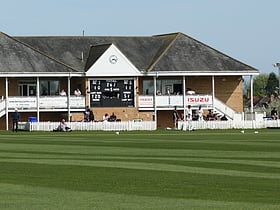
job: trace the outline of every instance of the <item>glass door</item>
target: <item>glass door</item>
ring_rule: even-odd
[[[18,88],[19,96],[36,96],[36,83],[32,81],[20,81],[18,84]]]

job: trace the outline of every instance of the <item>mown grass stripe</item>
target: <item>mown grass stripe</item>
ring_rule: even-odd
[[[5,169],[5,173],[1,175],[0,183],[21,184],[35,186],[59,188],[81,191],[89,191],[128,194],[157,196],[162,197],[187,198],[203,198],[208,199],[230,201],[239,201],[269,203],[272,202],[280,203],[280,199],[279,185],[277,180],[251,177],[250,179],[242,177],[192,173],[182,173],[178,172],[141,170],[118,168],[96,167],[65,165],[52,165],[24,163],[1,163]],[[16,175],[18,172],[20,176]]]

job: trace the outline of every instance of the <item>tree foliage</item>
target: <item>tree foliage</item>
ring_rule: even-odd
[[[275,73],[273,72],[272,71],[269,75],[267,74],[260,74],[254,78],[253,91],[253,95],[256,96],[266,96],[270,97],[271,95],[278,96],[278,90],[279,80]],[[249,82],[246,89],[248,90],[250,89],[250,85]]]
[[[278,81],[279,81],[275,73],[271,72],[273,73],[270,73],[267,81],[266,90],[266,95],[269,96],[271,95],[278,96],[278,87],[279,89],[278,84],[279,84]]]
[[[254,78],[253,89],[253,95],[256,96],[266,96],[267,94],[266,90],[267,84],[269,77],[267,74],[260,74]]]

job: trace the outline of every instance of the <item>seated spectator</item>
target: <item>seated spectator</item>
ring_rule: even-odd
[[[187,88],[187,90],[186,94],[189,95],[194,95],[195,93],[195,91],[189,88]]]
[[[109,116],[109,121],[112,122],[116,121],[117,119],[116,114],[115,116],[114,111],[110,117]]]
[[[81,94],[81,92],[77,87],[74,91],[74,95],[76,96],[80,96]]]
[[[52,131],[68,132],[71,132],[73,130],[69,127],[68,127],[65,121],[65,119],[62,119],[58,127]]]
[[[63,88],[60,92],[60,96],[66,96],[67,95],[65,90]]]
[[[221,116],[221,121],[227,121],[228,120],[225,114],[222,118]]]
[[[271,117],[273,120],[277,120],[278,118],[278,113],[275,107],[271,110]]]
[[[109,119],[109,115],[110,114],[106,113],[105,114],[103,117],[103,121],[108,121]]]
[[[84,112],[84,122],[87,122],[94,121],[94,115],[93,111],[88,107],[90,106],[86,106],[86,108]]]
[[[209,113],[207,115],[207,120],[210,121],[216,120],[216,118],[212,111],[213,110],[209,110]]]
[[[89,120],[90,121],[94,121],[95,119],[93,111],[90,109]]]

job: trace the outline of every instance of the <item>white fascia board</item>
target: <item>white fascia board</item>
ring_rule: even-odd
[[[117,47],[113,44],[111,44],[111,45],[97,60],[88,70],[85,74],[88,77],[102,77],[121,76],[139,76],[143,75],[141,73]]]
[[[258,75],[261,73],[257,72],[229,72],[231,73],[225,72],[206,72],[208,73],[200,72],[177,72],[179,71],[173,72],[175,71],[170,72],[164,71],[166,72],[149,72],[147,73],[143,72],[143,76],[245,76],[254,75]]]
[[[24,73],[0,73],[0,77],[14,77],[12,78],[21,77],[69,77],[67,76],[74,77],[83,77],[86,75],[83,73],[52,73],[48,72],[44,73],[26,73],[22,72]]]

